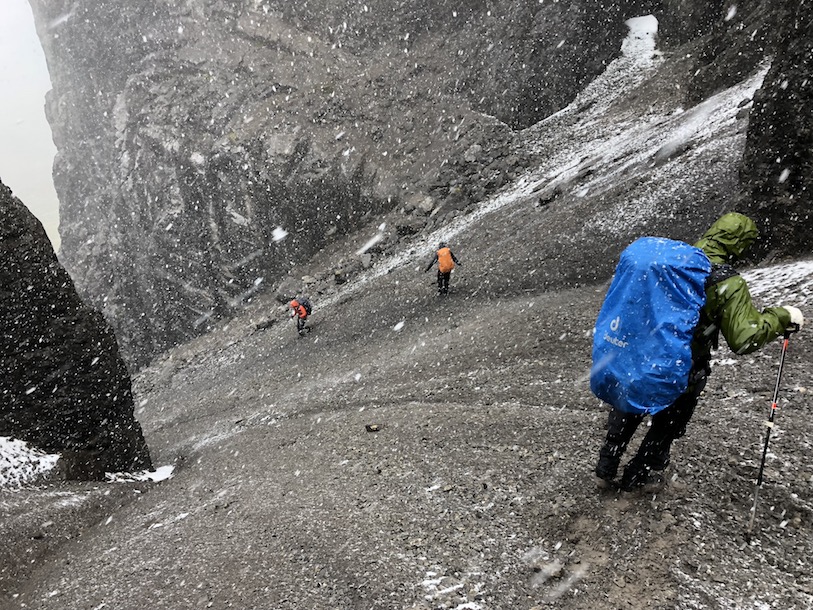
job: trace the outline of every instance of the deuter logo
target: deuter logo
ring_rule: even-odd
[[[618,347],[622,348],[626,348],[629,343],[625,341],[623,341],[616,337],[610,336],[610,334],[605,332],[603,339],[609,343]],[[619,329],[620,325],[620,315],[611,321],[610,326],[611,332],[615,333]]]
[[[629,344],[629,342],[623,341],[615,337],[611,337],[609,334],[605,333],[603,337],[604,340],[611,344],[621,348],[626,348]]]

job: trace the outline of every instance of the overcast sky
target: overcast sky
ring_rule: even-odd
[[[59,245],[58,228],[58,204],[52,181],[52,167],[55,149],[44,112],[45,94],[51,87],[43,53],[35,31],[32,13],[27,0],[0,0],[0,178],[14,193],[42,222],[56,249]]]

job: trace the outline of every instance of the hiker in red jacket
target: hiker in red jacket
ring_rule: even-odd
[[[443,295],[448,294],[449,286],[449,282],[452,270],[458,265],[462,266],[451,250],[445,242],[440,242],[434,257],[425,270],[425,273],[429,271],[436,262],[438,265],[437,279],[438,289],[438,294]]]
[[[310,307],[306,299],[298,299],[294,298],[289,304],[291,311],[291,317],[296,320],[297,331],[301,335],[305,334],[310,331],[310,327],[306,325]]]

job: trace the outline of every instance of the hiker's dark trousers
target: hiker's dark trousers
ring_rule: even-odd
[[[651,424],[642,442],[636,455],[632,460],[638,467],[654,470],[662,470],[668,465],[671,446],[674,440],[683,436],[696,406],[698,398],[706,383],[704,377],[683,394],[671,406],[651,416]],[[608,417],[607,434],[605,442],[600,451],[600,460],[611,467],[616,466],[645,415],[625,413],[613,407]]]
[[[448,293],[451,271],[445,272],[438,271],[437,275],[438,293]]]
[[[302,331],[306,326],[306,324],[307,318],[303,317],[297,317],[296,322],[297,327],[297,331]]]

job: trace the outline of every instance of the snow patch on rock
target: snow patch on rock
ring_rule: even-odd
[[[0,489],[16,489],[32,482],[42,475],[53,469],[60,456],[56,454],[50,454],[31,447],[23,441],[6,437],[0,437]]]

